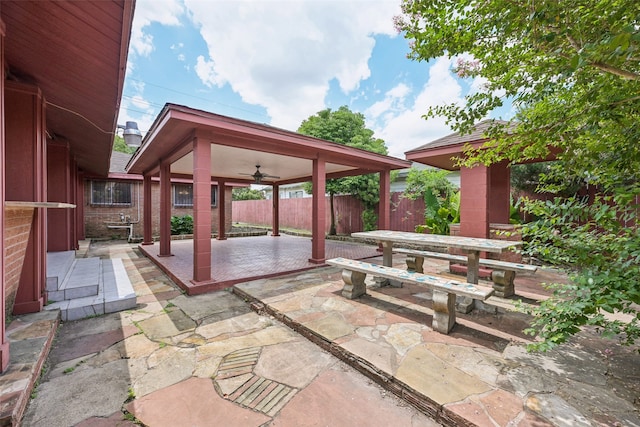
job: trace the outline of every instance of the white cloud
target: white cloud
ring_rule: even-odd
[[[208,47],[208,57],[199,57],[195,69],[202,82],[210,87],[228,84],[247,103],[264,106],[272,119],[271,124],[295,130],[302,120],[324,108],[331,81],[335,80],[343,92],[349,93],[358,89],[360,82],[369,77],[371,73],[368,64],[375,42],[373,34],[395,35],[391,18],[399,12],[399,2],[393,1],[346,2],[342,1],[240,1],[205,2],[194,0],[185,0],[185,4]]]
[[[182,17],[191,19],[207,46],[207,53],[196,52],[193,47],[176,40],[168,44],[180,60],[184,50],[189,61],[181,63],[181,67],[192,68],[204,86],[214,89],[227,85],[247,103],[264,107],[271,118],[271,125],[293,130],[306,118],[325,108],[330,86],[335,85],[355,103],[374,102],[364,111],[368,127],[387,142],[391,155],[404,159],[405,152],[449,133],[443,118],[425,120],[422,116],[430,106],[463,101],[463,88],[450,71],[453,61],[443,58],[432,62],[426,83],[410,81],[408,73],[394,79],[395,86],[389,89],[385,82],[378,79],[366,85],[360,84],[372,75],[369,64],[375,44],[374,35],[396,36],[391,17],[399,12],[399,0],[344,1],[340,0],[232,1],[166,0],[137,0],[130,50],[139,56],[150,55],[154,48],[150,24],[157,23],[166,26],[178,26]],[[136,87],[134,79],[128,83],[135,95],[122,100],[121,123],[134,113],[141,129],[147,130],[155,117],[153,103],[146,102],[144,83]],[[371,64],[385,64],[378,60]]]
[[[149,102],[146,100],[140,95],[135,95],[137,96],[132,97],[131,101],[132,105],[139,109],[147,110],[151,110],[152,108]]]
[[[140,56],[147,56],[154,50],[153,37],[151,34],[145,32],[145,28],[153,23],[158,23],[170,26],[176,26],[180,25],[179,17],[184,13],[183,6],[179,0],[137,0],[136,4],[130,44],[134,52]]]
[[[149,26],[155,23],[170,26],[176,26],[180,25],[179,17],[184,14],[184,9],[180,0],[137,0],[134,15],[130,40],[130,53],[127,64],[127,75],[131,75],[135,67],[135,55],[145,57],[150,55],[155,48],[153,36],[148,32]],[[127,85],[135,95],[123,96],[120,107],[118,123],[123,123],[127,121],[134,121],[138,123],[138,128],[144,132],[149,129],[155,117],[155,108],[144,97],[145,83],[138,80],[128,80]],[[172,50],[183,45],[180,44],[171,46]]]
[[[427,111],[429,107],[449,103],[463,103],[462,87],[450,71],[451,61],[446,58],[439,58],[431,65],[427,82],[418,92],[414,99],[408,98],[411,93],[408,86],[400,84],[393,88],[385,94],[385,100],[375,104],[365,112],[369,127],[375,132],[376,136],[385,140],[389,150],[389,154],[395,157],[404,158],[404,153],[450,133],[450,129],[445,123],[445,119],[440,117],[426,120],[422,117]],[[398,105],[407,105],[407,108],[398,108]]]
[[[223,78],[216,73],[215,61],[207,61],[202,55],[198,55],[195,67],[196,74],[207,87],[214,87],[212,86],[222,87],[226,82]]]
[[[385,93],[384,99],[373,104],[366,110],[365,115],[371,118],[377,119],[380,116],[384,114],[388,114],[392,111],[396,111],[404,109],[405,98],[410,94],[411,90],[405,83],[401,83],[396,86]]]

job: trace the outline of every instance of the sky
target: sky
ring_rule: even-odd
[[[253,0],[249,1],[221,0],[137,0],[130,43],[126,76],[118,122],[136,121],[143,134],[148,130],[166,102],[295,131],[305,119],[326,108],[335,110],[344,105],[365,116],[367,127],[386,143],[390,155],[403,159],[406,152],[452,132],[443,118],[422,118],[430,106],[461,101],[482,82],[458,79],[451,70],[456,59],[440,58],[425,63],[408,60],[409,41],[395,31],[392,18],[400,13],[400,0]]]

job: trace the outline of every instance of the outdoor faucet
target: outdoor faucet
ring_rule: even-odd
[[[125,217],[123,213],[120,213],[119,216],[120,216],[120,220],[121,222],[125,222]]]

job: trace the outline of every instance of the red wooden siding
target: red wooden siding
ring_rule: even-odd
[[[424,200],[412,201],[401,197],[401,193],[393,193],[391,199],[391,229],[403,231],[415,231],[415,226],[423,223],[424,213]],[[312,198],[307,198],[280,199],[280,227],[301,230],[311,230],[312,214]],[[363,227],[361,215],[363,210],[362,203],[350,196],[336,196],[334,200],[334,207],[336,218],[337,234],[349,234],[353,232],[363,231]],[[232,208],[233,222],[267,226],[272,226],[272,200],[250,200],[248,201],[234,201]],[[327,208],[327,233],[329,231],[330,221],[330,212]],[[326,198],[327,207],[329,206],[329,197]]]

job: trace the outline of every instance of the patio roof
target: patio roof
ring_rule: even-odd
[[[508,130],[514,130],[517,124],[501,120],[493,119],[488,119],[476,124],[471,132],[467,134],[462,134],[458,132],[450,134],[408,151],[405,154],[406,159],[415,162],[451,171],[460,170],[460,167],[456,163],[455,159],[462,156],[466,146],[469,145],[476,149],[482,148],[485,143],[489,140],[487,133],[493,124],[504,125],[509,125]],[[559,151],[557,147],[550,146],[548,155],[544,158],[523,161],[518,163],[532,163],[555,160]]]
[[[430,142],[414,149],[405,152],[405,157],[409,160],[451,171],[461,169],[455,163],[454,158],[461,156],[466,145],[469,144],[478,148],[488,140],[486,134],[491,125],[495,123],[502,124],[509,123],[505,121],[489,119],[481,122],[475,125],[474,129],[469,134],[463,134],[456,132]]]
[[[250,175],[255,172],[257,164],[263,172],[280,178],[263,178],[263,184],[284,184],[311,180],[313,159],[325,158],[327,178],[332,178],[378,172],[382,170],[394,170],[410,167],[411,162],[358,149],[266,125],[233,118],[174,104],[166,104],[158,116],[126,168],[128,173],[154,175],[159,173],[159,158],[171,162],[171,175],[193,175],[192,138],[197,134],[210,140],[212,144],[211,155],[211,179],[223,179],[227,182],[252,182]]]
[[[123,85],[135,1],[131,0],[101,1],[3,1],[1,5],[1,15],[6,27],[5,56],[7,67],[7,79],[36,84],[47,102],[46,129],[50,137],[68,142],[79,167],[86,172],[106,176],[109,168],[109,161]]]

